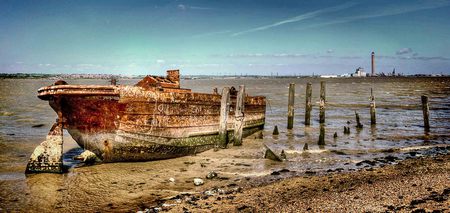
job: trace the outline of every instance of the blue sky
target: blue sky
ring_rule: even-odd
[[[181,69],[183,74],[264,74],[297,75],[350,73],[360,66],[370,72],[370,52],[376,51],[376,72],[391,72],[394,67],[399,72],[407,74],[420,73],[439,73],[450,74],[450,0],[381,0],[275,1],[260,0],[196,1],[125,1],[107,0],[101,1],[75,0],[10,1],[0,0],[0,72],[69,73],[152,74],[164,74],[166,69]]]

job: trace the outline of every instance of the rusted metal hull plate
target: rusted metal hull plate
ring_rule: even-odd
[[[63,129],[61,123],[55,123],[52,127],[47,136],[45,141],[42,142],[34,151],[30,158],[26,168],[26,173],[40,173],[44,172],[49,173],[63,173],[63,161],[62,157],[63,149]]]
[[[174,89],[162,91],[147,89],[135,86],[91,86],[61,85],[41,88],[38,93],[40,98],[57,104],[52,104],[53,109],[62,117],[64,126],[79,145],[93,152],[106,161],[139,161],[171,158],[200,152],[212,148],[219,139],[218,134],[221,95],[186,92],[178,92]],[[265,112],[266,106],[265,97],[255,97],[247,96],[245,99],[244,136],[263,128],[265,120]],[[230,135],[234,127],[234,108],[236,97],[231,97],[232,103],[227,124]]]

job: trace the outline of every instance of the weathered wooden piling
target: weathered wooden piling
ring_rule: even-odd
[[[287,158],[287,157],[284,150],[282,150],[280,154],[280,158],[284,160],[288,159]]]
[[[350,127],[348,127],[344,126],[344,134],[350,134]]]
[[[423,115],[424,119],[424,125],[425,131],[429,131],[430,130],[429,117],[429,110],[428,97],[426,96],[421,96],[422,106]]]
[[[305,143],[303,149],[305,151],[309,149],[308,144],[309,143]]]
[[[295,85],[294,83],[290,83],[289,88],[288,109],[288,120],[287,129],[291,129],[293,128],[294,118],[294,109],[295,91]]]
[[[262,129],[260,132],[259,130],[256,134],[255,139],[263,139],[264,137]]]
[[[355,115],[357,124],[356,127],[360,129],[361,128],[363,128],[363,126],[360,122],[360,118],[358,113],[355,111]]]
[[[306,94],[305,111],[305,126],[309,126],[310,124],[311,117],[312,103],[312,87],[311,83],[308,82],[306,88]]]
[[[325,128],[323,124],[321,124],[320,127],[320,131],[318,145],[325,145]]]
[[[277,126],[276,124],[273,131],[273,135],[279,135],[279,131]]]
[[[319,117],[319,123],[323,124],[324,122],[325,124],[325,99],[326,95],[325,88],[325,83],[326,82],[322,81],[320,83],[321,86],[320,91],[320,95],[319,110],[320,108]]]
[[[221,103],[220,114],[219,133],[220,143],[219,141],[218,147],[222,148],[226,148],[228,141],[227,126],[227,122],[230,106],[230,90],[228,87],[224,87],[222,91]]]
[[[375,125],[376,123],[376,108],[375,101],[372,88],[371,87],[371,92],[370,101],[371,99],[370,106],[370,111],[371,121],[371,125]]]
[[[244,113],[245,93],[245,88],[244,84],[239,86],[239,91],[238,91],[236,104],[235,111],[235,116],[234,135],[234,141],[233,146],[238,146],[242,145],[242,138],[244,122]]]

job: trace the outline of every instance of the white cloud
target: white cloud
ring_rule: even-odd
[[[450,6],[450,1],[434,1],[428,0],[430,1],[423,1],[417,4],[415,4],[408,2],[407,4],[399,5],[393,5],[381,7],[377,9],[371,9],[369,13],[365,13],[362,15],[358,15],[343,17],[335,17],[335,19],[331,21],[319,23],[302,28],[303,29],[320,27],[330,25],[346,23],[364,19],[376,18],[381,17],[389,16],[398,15],[424,10],[439,8]]]
[[[225,56],[228,57],[236,58],[253,57],[267,57],[286,58],[291,58],[308,57],[317,57],[311,54],[307,54],[291,53],[275,53],[271,54],[255,53],[245,53],[243,54],[230,54]],[[220,57],[221,55],[212,55],[217,57],[218,56]]]
[[[215,8],[204,7],[196,6],[191,6],[183,4],[178,4],[177,7],[179,10],[184,10],[182,11],[190,9],[191,10],[211,10]]]
[[[186,6],[184,4],[180,4],[176,7],[181,10],[186,10]]]
[[[383,56],[385,55],[376,56],[376,57],[381,59],[400,60],[415,60],[426,61],[437,60],[446,61],[450,60],[450,58],[442,56],[416,56],[419,54],[415,53],[411,55],[406,55],[396,54],[399,56]]]
[[[189,9],[200,10],[212,10],[215,8],[204,7],[194,6],[190,6]]]
[[[414,51],[410,48],[402,48],[396,51],[397,56],[398,55],[402,55],[411,53]]]
[[[317,17],[317,16],[346,9],[356,5],[355,3],[344,3],[344,4],[332,7],[321,9],[311,12],[310,12],[297,16],[284,20],[282,20],[272,24],[266,25],[259,27],[250,29],[232,34],[232,36],[236,36],[245,34],[253,32],[265,30],[282,25],[290,23],[297,22]]]

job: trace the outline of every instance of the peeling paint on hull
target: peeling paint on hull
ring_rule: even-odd
[[[107,162],[120,161],[140,161],[164,159],[193,154],[210,149],[219,141],[218,130],[219,126],[220,94],[211,94],[195,93],[185,89],[145,88],[137,86],[129,86],[63,85],[58,85],[40,88],[38,97],[44,100],[49,100],[52,107],[57,113],[62,121],[63,126],[80,146],[95,153],[99,157]],[[254,96],[256,97],[247,96],[245,100],[244,123],[244,137],[264,128],[266,103],[264,97]],[[227,123],[229,134],[233,134],[234,122],[233,109],[235,105],[236,97],[231,96],[232,103]]]

